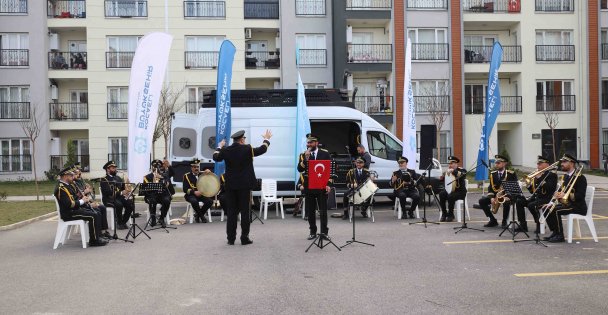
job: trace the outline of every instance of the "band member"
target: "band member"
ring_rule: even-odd
[[[92,210],[83,208],[83,206],[89,202],[89,197],[85,196],[78,200],[77,192],[72,184],[73,183],[74,175],[72,167],[67,167],[59,173],[60,177],[59,183],[55,189],[54,194],[58,201],[61,219],[65,221],[82,220],[88,222],[89,234],[89,246],[103,246],[107,244],[107,242],[101,239],[101,218],[100,214]]]
[[[117,167],[114,161],[109,161],[103,165],[103,169],[106,171],[106,176],[102,178],[100,183],[102,192],[102,201],[105,206],[114,208],[115,216],[119,230],[128,229],[127,224],[132,215],[137,218],[137,216],[134,212],[134,199],[130,196],[131,190],[120,177],[116,176],[117,172]],[[128,201],[126,197],[130,197]]]
[[[440,207],[442,212],[440,222],[452,222],[454,219],[454,206],[457,200],[464,200],[467,194],[465,173],[467,173],[466,169],[459,167],[458,164],[460,161],[458,157],[452,156],[448,156],[448,169],[445,173],[452,175],[455,179],[446,179],[446,176],[441,176],[441,180],[446,181],[446,180],[453,181],[452,186],[452,191],[442,190],[439,194]],[[447,212],[446,209],[446,202],[447,204]]]
[[[528,231],[524,208],[527,207],[532,215],[536,226],[535,232],[536,234],[540,233],[539,214],[539,208],[543,205],[549,203],[557,186],[557,174],[551,169],[538,173],[535,177],[530,180],[530,184],[526,187],[532,195],[529,199],[519,195],[516,201],[517,214],[520,227],[515,231]],[[537,171],[545,169],[549,167],[550,163],[548,159],[542,156],[538,156],[537,163]]]
[[[251,190],[257,187],[257,181],[253,165],[253,161],[254,157],[265,154],[270,144],[269,140],[272,136],[271,130],[267,130],[262,136],[264,140],[261,146],[255,148],[245,142],[246,138],[244,129],[232,134],[233,143],[229,146],[225,147],[226,143],[225,139],[222,140],[213,155],[213,160],[217,162],[225,161],[226,165],[226,170],[224,176],[225,180],[226,196],[228,212],[227,227],[227,233],[228,245],[234,245],[237,232],[237,218],[240,211],[241,217],[241,245],[250,245],[253,241],[249,238],[250,222],[250,210]]]
[[[144,202],[148,203],[150,216],[150,226],[154,227],[156,224],[156,208],[157,204],[161,203],[160,216],[158,221],[164,229],[166,226],[165,219],[170,206],[171,205],[172,195],[168,187],[172,186],[169,178],[166,172],[161,173],[163,161],[157,160],[153,160],[151,163],[152,172],[143,177],[143,183],[160,183],[163,187],[162,192],[147,192],[144,198]]]
[[[72,168],[74,175],[74,179],[72,185],[77,193],[77,197],[81,199],[85,196],[89,197],[89,202],[83,205],[83,208],[91,210],[97,212],[100,216],[101,232],[101,236],[108,238],[112,237],[111,236],[108,230],[109,229],[107,221],[107,211],[105,206],[100,204],[95,201],[95,197],[94,192],[92,186],[85,182],[82,178],[82,173],[80,167],[80,163],[76,163]]]
[[[566,173],[562,178],[562,184],[560,188],[571,186],[571,181],[575,180],[571,192],[567,197],[569,202],[557,204],[555,208],[549,215],[546,221],[552,232],[552,235],[546,238],[547,241],[555,243],[565,241],[563,231],[562,216],[572,214],[587,215],[587,205],[585,200],[587,187],[587,181],[585,175],[579,174],[577,178],[575,165],[579,163],[576,158],[569,154],[565,154],[561,160],[561,169]],[[560,189],[554,194],[555,202],[562,199],[565,195],[564,189]]]
[[[506,167],[509,162],[507,158],[501,155],[495,155],[495,170],[490,173],[490,181],[487,196],[483,196],[479,199],[479,203],[485,214],[489,219],[489,222],[483,226],[486,227],[494,227],[498,225],[498,223],[491,210],[491,206],[497,202],[496,193],[501,190],[502,182],[505,181],[517,181],[517,177],[514,172],[506,169]],[[506,229],[508,222],[508,218],[510,206],[510,202],[507,197],[503,204],[503,218],[501,227]]]
[[[349,216],[348,211],[349,197],[351,197],[357,188],[370,178],[370,173],[368,169],[364,168],[365,162],[364,158],[358,157],[355,161],[355,165],[356,167],[348,171],[346,176],[346,180],[348,191],[344,196],[343,203],[346,207],[343,216],[343,220],[348,219]],[[371,201],[368,199],[360,205],[361,213],[364,218],[367,218],[367,209]]]
[[[357,152],[360,158],[361,157],[364,161],[364,168],[368,170],[370,169],[371,161],[371,155],[365,150],[365,146],[361,144],[357,145]]]
[[[167,187],[171,195],[175,195],[175,188],[172,183],[171,179],[175,174],[175,172],[169,161],[168,161],[165,157],[162,162],[162,166],[160,167],[159,171],[164,178],[165,178],[167,183]]]
[[[200,160],[195,158],[191,162],[191,172],[184,174],[183,181],[183,192],[185,193],[184,197],[191,205],[194,212],[195,223],[206,223],[208,222],[204,215],[209,210],[213,203],[213,199],[203,196],[198,190],[196,186],[200,173],[208,173],[212,172],[208,168],[202,172],[200,172]],[[199,202],[203,202],[203,207],[199,207]]]
[[[407,169],[408,159],[402,156],[398,159],[399,170],[393,172],[390,183],[394,190],[394,196],[399,199],[403,214],[404,214],[403,218],[406,218],[405,215],[406,198],[411,198],[412,202],[411,206],[407,214],[410,218],[414,218],[414,212],[420,200],[420,196],[415,183],[421,176],[412,169]]]
[[[318,138],[309,134],[307,137],[307,150],[299,155],[299,162],[297,167],[298,171],[302,173],[304,179],[303,183],[305,198],[305,209],[309,224],[309,234],[308,239],[311,240],[316,238],[317,231],[316,218],[316,209],[318,205],[320,216],[320,229],[322,237],[329,239],[327,222],[327,204],[328,194],[331,190],[332,180],[330,179],[324,189],[308,189],[309,172],[308,168],[309,160],[331,160],[331,156],[327,150],[318,147]]]

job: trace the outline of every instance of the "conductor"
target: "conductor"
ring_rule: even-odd
[[[253,165],[253,158],[266,153],[270,144],[269,140],[272,136],[271,130],[267,130],[262,136],[264,140],[261,146],[255,148],[250,145],[245,143],[245,130],[240,130],[232,135],[233,143],[229,146],[225,148],[226,140],[222,140],[213,155],[213,160],[217,162],[225,161],[226,165],[225,180],[225,191],[228,211],[227,226],[227,233],[228,245],[234,245],[236,237],[237,221],[238,214],[241,213],[241,245],[247,245],[253,243],[249,237],[250,223],[249,203],[251,196],[251,190],[255,188],[257,183]]]

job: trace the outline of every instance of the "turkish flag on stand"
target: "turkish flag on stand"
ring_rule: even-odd
[[[329,180],[330,176],[330,160],[308,160],[308,189],[325,189]]]

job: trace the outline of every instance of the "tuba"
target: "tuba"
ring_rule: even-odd
[[[580,176],[582,172],[584,166],[581,166],[575,170],[573,177],[567,185],[562,185],[556,193],[563,192],[564,196],[561,198],[553,197],[550,202],[542,207],[542,211],[539,220],[540,223],[545,223],[550,214],[553,212],[558,203],[560,203],[564,205],[568,205],[573,197],[572,195],[572,191],[576,182]]]

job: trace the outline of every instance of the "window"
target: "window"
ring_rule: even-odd
[[[540,12],[570,12],[574,11],[574,0],[535,0],[535,11]]]
[[[225,1],[219,0],[207,0],[203,1],[197,0],[189,0],[184,2],[184,17],[202,17],[209,18],[211,17],[216,18],[220,17],[221,18],[226,16],[225,7]]]
[[[447,85],[447,81],[439,80],[422,80],[420,81],[412,81],[412,87],[415,100],[416,112],[436,112],[441,111],[445,112],[449,111],[449,91]]]
[[[186,41],[185,54],[185,69],[198,68],[213,68],[218,66],[219,52],[221,44],[224,40],[226,36],[186,36],[185,41]]]
[[[199,109],[204,101],[204,94],[209,92],[215,89],[215,87],[209,86],[188,86],[187,89],[187,100],[185,108],[185,112],[193,114],[197,114]]]
[[[296,34],[296,45],[299,49],[299,65],[305,65],[326,66],[327,62],[326,43],[326,34]]]
[[[108,99],[107,108],[107,116],[108,120],[124,119],[128,119],[128,87],[108,87],[108,92],[107,101]]]
[[[412,60],[448,60],[447,29],[408,29],[408,36],[412,43]]]
[[[536,61],[574,61],[575,54],[574,47],[572,44],[572,31],[568,30],[536,30]]]
[[[147,1],[137,0],[105,0],[105,17],[148,17],[147,6]]]
[[[29,87],[23,86],[0,86],[0,119],[28,119],[30,116]]]
[[[327,11],[325,10],[326,6],[325,0],[295,0],[296,4],[296,16],[325,15]]]
[[[367,134],[368,146],[369,146],[368,150],[370,153],[372,155],[379,158],[396,161],[400,157],[402,153],[402,146],[388,135],[386,133],[379,131],[368,131]]]
[[[30,144],[30,140],[26,139],[0,139],[0,172],[28,172],[32,170]]]
[[[602,153],[608,155],[608,129],[603,129],[602,132]],[[606,159],[605,157],[604,159]]]
[[[536,111],[575,111],[575,97],[573,94],[573,81],[555,81],[537,81],[537,94],[536,96],[537,104]]]
[[[608,60],[608,29],[602,29],[601,32],[601,59],[604,60]]]
[[[10,14],[14,13],[23,14],[28,12],[27,3],[28,5],[27,0],[0,0],[0,14]]]
[[[26,33],[0,33],[0,66],[29,66],[29,35]]]
[[[536,45],[570,45],[572,42],[572,31],[568,30],[537,30],[536,33]]]
[[[127,164],[128,160],[128,137],[117,137],[115,138],[109,138],[109,150],[108,159],[114,161],[117,166],[117,168],[122,170],[126,170],[128,166]]]
[[[484,102],[486,86],[485,84],[466,84],[465,87],[465,113],[470,114],[482,114],[484,111]]]
[[[138,43],[142,36],[108,36],[107,39],[106,68],[130,68]]]
[[[604,10],[608,10],[608,0],[601,0],[601,9]]]
[[[601,83],[601,90],[602,96],[601,100],[602,104],[602,109],[604,110],[608,110],[608,79],[603,79]]]
[[[326,89],[327,87],[328,86],[324,83],[305,83],[303,84],[305,89]]]
[[[469,63],[476,62],[482,62],[491,60],[491,54],[493,47],[494,42],[497,40],[497,36],[493,35],[464,35],[465,62]]]

